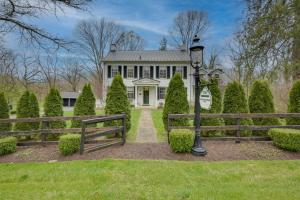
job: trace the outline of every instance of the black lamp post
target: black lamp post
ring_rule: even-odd
[[[196,34],[194,38],[193,37],[193,42],[190,48],[190,53],[191,65],[195,70],[194,74],[195,84],[195,116],[194,120],[195,124],[195,135],[194,144],[192,150],[192,154],[198,156],[204,156],[208,153],[207,152],[202,146],[202,144],[200,132],[200,98],[199,100],[200,94],[200,83],[201,85],[200,76],[200,70],[203,66],[203,54],[204,46],[200,45],[200,40],[199,38]]]
[[[201,45],[199,37],[196,34],[193,39],[193,42],[190,48],[190,55],[191,65],[195,70],[194,74],[195,82],[195,116],[194,120],[195,124],[195,137],[194,144],[192,150],[192,154],[198,156],[204,156],[208,153],[207,152],[202,146],[200,124],[200,89],[201,81],[200,74],[204,79],[206,75],[210,78],[214,77],[217,78],[219,77],[219,74],[223,73],[222,69],[215,68],[211,69],[207,69],[203,64],[203,54],[204,46]]]

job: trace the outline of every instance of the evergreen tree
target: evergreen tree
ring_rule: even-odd
[[[4,94],[5,93],[0,93],[0,119],[8,119],[9,117],[9,106]],[[10,131],[12,126],[11,127],[11,123],[0,123],[0,131]]]
[[[75,104],[74,111],[74,116],[81,116],[90,115],[94,115],[96,114],[95,109],[95,101],[96,101],[90,84],[86,84],[83,89],[82,92],[79,96]],[[81,121],[79,120],[73,120],[72,123],[72,127],[75,128],[81,127]]]
[[[167,129],[168,115],[169,114],[188,114],[189,112],[189,106],[187,98],[187,94],[186,90],[184,86],[184,83],[180,74],[179,73],[175,73],[170,82],[168,87],[166,96],[165,103],[163,110],[163,116],[164,128]],[[187,119],[175,119],[171,121],[173,125],[180,125],[184,126],[189,124]]]
[[[19,101],[17,105],[17,118],[35,118],[39,117],[39,106],[38,101],[34,93],[30,93],[29,91],[25,91],[24,93],[19,100]],[[15,129],[18,130],[22,131],[37,130],[39,127],[39,122],[18,122],[17,124],[16,122]]]
[[[129,131],[131,127],[131,109],[129,99],[128,101],[127,91],[122,78],[120,75],[116,75],[113,80],[108,92],[106,99],[105,114],[107,115],[120,114],[125,113],[126,115],[126,125],[127,131]],[[116,121],[114,122],[109,122],[105,123],[105,126],[117,125],[121,125],[121,121]]]
[[[45,99],[44,108],[44,112],[46,117],[50,117],[63,116],[63,106],[62,99],[58,90],[53,88],[49,90],[49,92]],[[49,123],[49,127],[54,129],[63,128],[65,127],[65,122],[63,121],[54,121]]]
[[[247,100],[245,96],[245,93],[243,88],[242,85],[237,82],[233,82],[228,84],[224,94],[223,113],[249,113],[249,110]],[[226,125],[236,125],[236,120],[234,119],[224,119]],[[251,119],[242,119],[241,121],[241,125],[249,125],[253,124],[253,123]],[[241,135],[251,135],[251,131],[241,131]],[[226,131],[226,133],[230,135],[234,135],[235,132],[231,131]]]
[[[219,87],[219,83],[218,79],[214,78],[212,78],[209,82],[202,80],[201,81],[202,85],[201,86],[201,91],[207,84],[207,86],[211,93],[212,97],[212,104],[210,110],[201,109],[201,113],[221,113],[222,111],[222,95]],[[224,122],[222,118],[211,118],[207,119],[201,119],[201,125],[204,126],[219,126],[224,124]],[[202,131],[202,135],[205,136],[219,136],[223,135],[223,131]]]
[[[274,113],[275,111],[273,99],[273,95],[272,94],[268,84],[266,81],[255,81],[252,87],[251,92],[249,98],[249,107],[250,113]],[[276,118],[253,118],[253,123],[256,125],[279,125],[279,120]],[[253,131],[253,134],[258,135],[267,135],[267,131]]]
[[[291,113],[299,113],[300,111],[300,80],[299,80],[295,82],[292,87],[289,94],[288,108],[288,112]],[[300,118],[288,118],[286,119],[287,125],[300,125]]]

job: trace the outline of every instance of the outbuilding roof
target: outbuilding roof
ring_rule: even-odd
[[[73,99],[77,99],[79,95],[79,93],[77,92],[61,92],[61,97],[63,98],[65,98],[70,99],[68,98]]]
[[[108,55],[103,59],[104,62],[111,61],[123,61],[152,62],[189,62],[190,60],[189,56],[187,51],[179,50],[151,50],[131,51],[120,51],[116,50],[118,51],[110,51]]]

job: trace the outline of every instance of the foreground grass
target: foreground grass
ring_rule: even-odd
[[[159,141],[166,141],[167,139],[167,133],[164,128],[163,119],[162,121],[163,110],[161,109],[153,109],[152,111],[151,109],[151,114],[153,122],[157,132],[157,137]]]
[[[131,112],[131,128],[129,132],[127,134],[127,139],[130,141],[135,141],[137,134],[137,130],[139,122],[139,121],[141,114],[141,110],[139,109],[132,109]]]
[[[0,199],[7,199],[122,199],[226,199],[230,200],[235,199],[243,199],[247,200],[252,199],[286,199],[300,199],[300,161],[245,161],[223,162],[189,162],[167,161],[146,161],[124,160],[100,160],[98,161],[80,161],[49,163],[5,164],[0,164]]]

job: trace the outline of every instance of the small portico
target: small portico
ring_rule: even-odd
[[[158,100],[158,86],[160,82],[161,81],[151,79],[149,78],[145,78],[141,79],[133,81],[134,86],[135,90],[135,103],[134,101],[135,107],[142,106],[148,106],[157,107],[158,103],[157,98]]]

